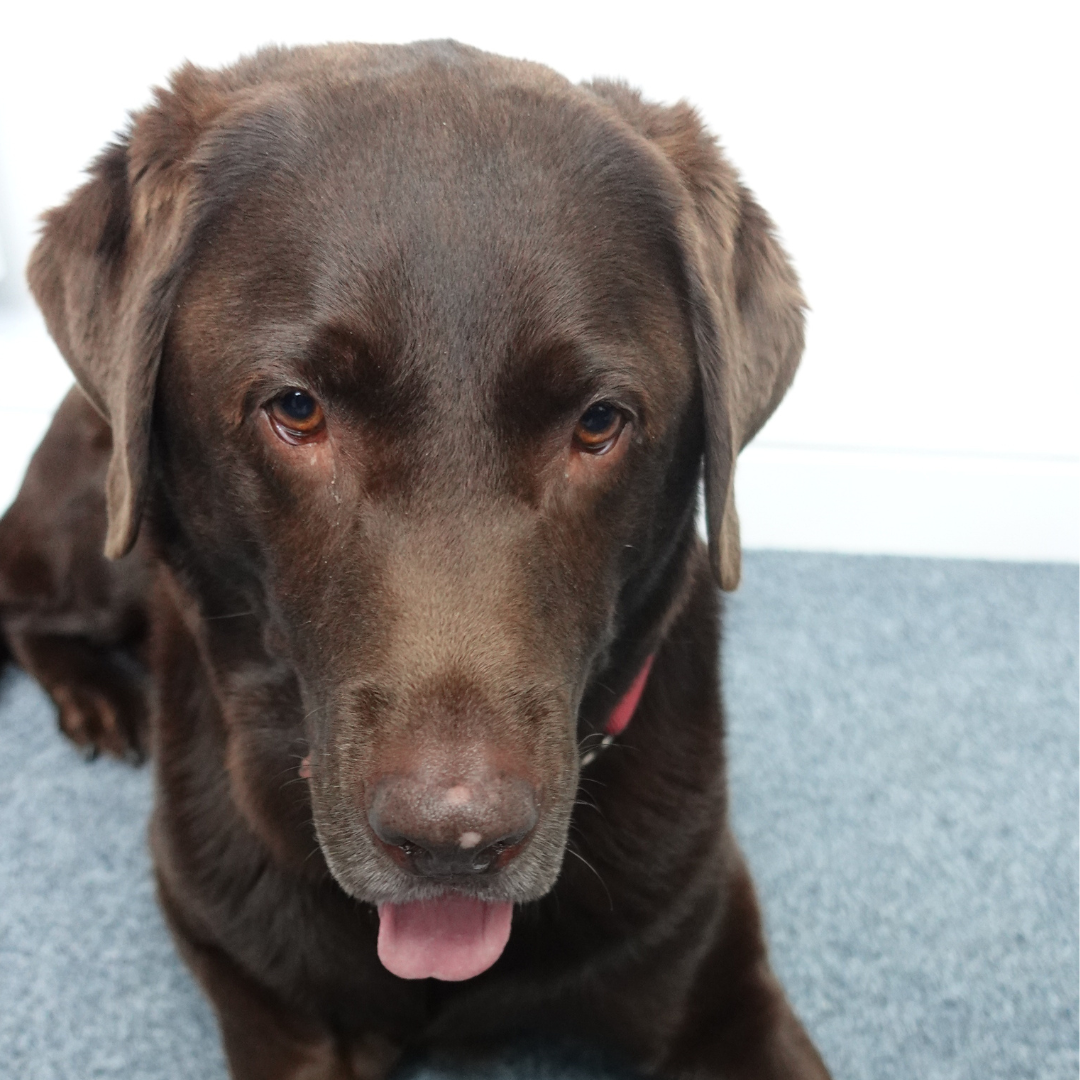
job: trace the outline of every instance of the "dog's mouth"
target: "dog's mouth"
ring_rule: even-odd
[[[312,821],[327,869],[344,892],[357,901],[375,906],[379,916],[377,955],[385,970],[402,979],[470,980],[498,963],[509,943],[514,905],[537,901],[555,887],[565,854],[578,777],[575,733],[567,721],[566,701],[555,701],[540,717],[549,724],[540,738],[533,726],[509,711],[508,733],[489,730],[503,714],[477,705],[472,731],[449,728],[436,706],[410,703],[380,726],[373,721],[361,729],[352,708],[340,723],[319,726],[298,771],[308,783]],[[443,727],[425,719],[433,711]]]
[[[377,949],[380,962],[393,974],[404,979],[434,978],[445,981],[460,981],[472,978],[490,968],[500,957],[509,939],[513,906],[510,901],[486,901],[454,893],[449,893],[439,898],[401,903],[383,903],[378,906],[380,924]]]
[[[434,979],[451,982],[468,980],[488,970],[500,959],[509,941],[514,905],[540,899],[554,886],[562,864],[573,798],[551,798],[536,823],[528,820],[529,836],[518,839],[523,827],[514,826],[510,839],[517,841],[501,849],[498,839],[507,826],[499,825],[488,831],[496,840],[485,848],[478,821],[474,833],[461,832],[456,823],[445,831],[458,833],[457,845],[430,843],[425,850],[407,839],[396,846],[389,842],[399,838],[379,819],[380,836],[333,782],[319,786],[319,770],[305,762],[303,773],[314,772],[313,810],[316,833],[328,870],[347,895],[377,908],[379,919],[377,957],[390,973],[402,979]]]

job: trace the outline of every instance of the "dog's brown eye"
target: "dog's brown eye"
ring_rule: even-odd
[[[625,425],[626,417],[622,411],[609,402],[598,402],[589,407],[579,420],[575,431],[574,440],[578,448],[591,453],[602,453],[612,446]]]
[[[325,419],[322,408],[311,395],[301,390],[289,390],[274,399],[268,407],[269,414],[278,433],[295,439],[311,437],[321,432],[325,423]]]

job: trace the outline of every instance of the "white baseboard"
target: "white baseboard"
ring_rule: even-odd
[[[1011,560],[1076,562],[1080,556],[1080,461],[1070,460],[764,445],[751,445],[741,455],[736,476],[736,497],[744,547]]]

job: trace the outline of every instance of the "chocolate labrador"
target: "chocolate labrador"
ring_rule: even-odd
[[[656,107],[619,82],[572,85],[546,68],[448,44],[269,49],[220,72],[185,66],[92,166],[89,180],[47,218],[28,271],[32,289],[79,384],[63,404],[0,531],[0,611],[12,655],[53,695],[64,731],[85,746],[153,756],[157,784],[151,838],[160,901],[179,948],[215,1005],[234,1078],[382,1077],[403,1052],[444,1047],[475,1054],[525,1038],[582,1040],[662,1077],[826,1077],[826,1071],[769,968],[755,894],[726,817],[716,586],[735,588],[741,561],[732,483],[736,455],[781,400],[801,355],[803,297],[770,223],[689,106]],[[697,540],[695,517],[702,470],[710,544]]]

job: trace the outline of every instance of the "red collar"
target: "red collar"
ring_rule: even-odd
[[[644,689],[655,655],[655,653],[647,657],[632,683],[610,715],[604,729],[606,735],[617,736],[623,732],[628,725],[636,709]]]
[[[656,654],[651,654],[645,660],[631,684],[611,713],[604,727],[604,735],[600,743],[582,755],[580,765],[584,767],[592,762],[601,750],[610,745],[614,738],[622,733],[630,722],[638,705],[647,681]]]

